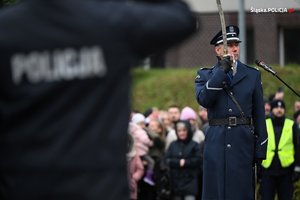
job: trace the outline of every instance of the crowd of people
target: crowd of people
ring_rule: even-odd
[[[182,109],[176,105],[172,105],[166,110],[160,110],[154,107],[149,109],[144,112],[132,112],[131,119],[129,123],[129,135],[133,138],[136,153],[143,164],[143,168],[137,166],[136,170],[143,171],[143,176],[139,176],[135,184],[130,184],[130,190],[135,196],[131,196],[132,199],[154,200],[157,199],[169,199],[171,195],[175,195],[179,200],[181,196],[188,196],[192,199],[200,198],[201,194],[202,158],[202,148],[205,136],[203,128],[207,127],[207,116],[203,107],[199,107],[199,113],[192,108],[187,106]],[[136,172],[129,171],[129,176],[131,179]],[[131,161],[127,164],[130,166],[133,161]],[[131,151],[129,153],[133,159]]]
[[[208,129],[209,125],[206,108],[199,106],[197,110],[187,106],[181,108],[176,105],[172,105],[165,110],[154,107],[143,112],[135,111],[132,112],[128,132],[133,141],[129,142],[134,144],[128,154],[129,159],[128,161],[129,169],[130,185],[131,199],[153,200],[174,199],[180,199],[180,197],[188,199],[201,199],[202,190],[203,160],[203,149],[206,130]],[[270,119],[278,115],[276,110],[279,106],[285,110],[293,105],[284,103],[284,92],[279,89],[275,94],[270,96],[265,102],[265,118]],[[264,168],[265,164],[264,161],[259,169],[258,183],[262,186],[259,195],[266,199],[266,195],[275,195],[278,191],[274,189],[271,193],[266,186],[266,177],[275,169],[268,170]],[[300,131],[300,100],[294,101],[294,112],[293,119],[297,134],[294,134],[295,148],[298,148],[298,143]],[[284,169],[283,172],[288,171],[293,181],[298,180],[300,174],[294,171],[294,169],[298,162],[298,153],[299,149],[296,149],[294,160],[287,170]],[[286,190],[291,194],[293,190],[293,186],[291,181],[284,184],[286,186],[283,190],[286,197]],[[137,162],[136,166],[133,171],[132,163]],[[132,149],[136,149],[134,151],[137,157],[132,155]],[[285,112],[281,112],[281,116],[285,116]],[[141,167],[139,163],[143,163]]]

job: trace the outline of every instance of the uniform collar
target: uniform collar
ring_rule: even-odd
[[[245,67],[242,67],[242,63],[241,62],[237,60],[236,63],[237,71],[235,75],[234,75],[232,80],[231,85],[232,86],[236,84],[240,81],[247,75]]]

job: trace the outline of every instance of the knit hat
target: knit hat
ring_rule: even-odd
[[[132,121],[131,119],[132,123],[137,124],[141,122],[145,122],[145,116],[144,115],[140,113],[137,113],[132,116]]]
[[[188,107],[184,107],[181,112],[181,114],[180,119],[183,120],[187,120],[194,119],[195,121],[196,117],[196,114],[194,110],[192,108]]]
[[[271,103],[271,110],[273,110],[275,108],[280,107],[284,109],[285,109],[285,104],[283,100],[278,100],[280,99],[276,100],[273,100]]]

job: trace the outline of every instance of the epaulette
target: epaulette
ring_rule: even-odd
[[[201,70],[209,70],[214,68],[216,66],[211,66],[213,67],[203,67],[199,69]]]
[[[253,69],[259,71],[260,71],[258,67],[254,66],[254,67],[246,65],[245,66],[251,69]]]

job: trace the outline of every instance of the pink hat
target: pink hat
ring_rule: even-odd
[[[196,115],[195,111],[191,108],[190,107],[186,107],[182,109],[180,119],[183,120],[187,120],[194,119],[194,120],[196,119]]]

